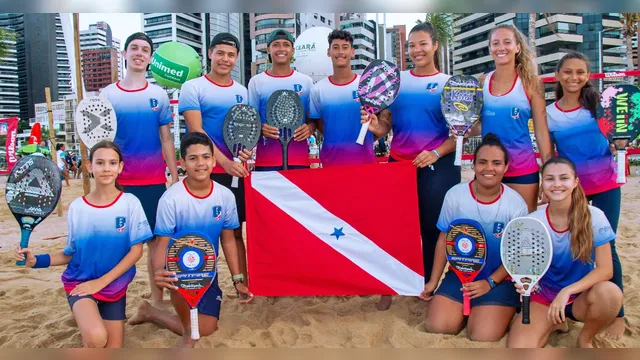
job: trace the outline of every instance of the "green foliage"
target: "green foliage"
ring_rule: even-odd
[[[425,22],[430,23],[435,30],[441,43],[445,43],[452,44],[454,35],[453,32],[453,24],[451,18],[451,14],[445,13],[427,13],[425,18]],[[416,20],[416,24],[424,23],[420,20]]]

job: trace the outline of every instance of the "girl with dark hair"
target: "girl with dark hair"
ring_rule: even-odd
[[[531,296],[531,324],[522,324],[521,314],[514,321],[507,340],[507,347],[544,347],[550,334],[555,331],[568,331],[566,319],[583,322],[584,325],[578,337],[578,347],[593,347],[592,342],[595,336],[615,319],[623,304],[623,297],[621,289],[609,280],[613,274],[613,264],[611,254],[610,243],[615,239],[615,235],[604,213],[596,207],[589,206],[572,161],[564,157],[554,157],[546,162],[542,169],[542,190],[549,200],[549,205],[529,215],[543,222],[551,234],[553,246],[552,262],[547,272],[539,281],[536,292]],[[521,287],[516,284],[517,291],[522,292]]]
[[[408,53],[415,65],[415,69],[401,72],[401,83],[399,93],[390,108],[376,115],[368,115],[361,107],[361,123],[371,120],[369,130],[378,138],[384,137],[393,129],[393,138],[390,150],[390,161],[411,161],[417,168],[418,194],[425,280],[428,281],[433,264],[434,252],[439,232],[436,224],[446,192],[461,181],[461,168],[454,165],[455,140],[449,135],[449,129],[441,111],[441,94],[444,86],[450,76],[439,72],[439,50],[440,44],[437,33],[429,23],[422,23],[417,25],[410,31],[408,39]],[[378,308],[384,309],[385,305]]]
[[[617,183],[616,165],[613,155],[615,149],[602,134],[598,126],[595,115],[599,93],[589,81],[590,73],[590,64],[588,58],[580,53],[572,52],[565,55],[558,63],[555,74],[557,81],[555,91],[557,101],[547,106],[548,122],[551,138],[559,155],[569,158],[576,166],[576,172],[588,201],[594,206],[602,210],[611,225],[613,232],[617,232],[621,206],[621,184]],[[615,245],[615,239],[610,242],[613,262],[613,276],[611,280],[623,290],[622,269]],[[607,331],[617,335],[622,335],[624,331],[624,309],[621,309],[618,317]]]
[[[463,311],[463,295],[461,282],[453,271],[449,270],[439,285],[447,260],[445,256],[445,239],[451,223],[458,219],[469,219],[477,221],[482,227],[486,241],[487,260],[482,270],[472,283],[463,285],[470,295],[472,311],[466,322],[468,335],[471,340],[496,342],[503,337],[520,303],[518,294],[509,281],[505,281],[508,274],[501,263],[500,252],[500,239],[505,225],[514,218],[526,215],[528,211],[526,203],[516,191],[503,185],[501,181],[510,164],[507,150],[494,134],[488,133],[475,151],[474,164],[475,179],[455,186],[446,193],[437,226],[440,231],[436,247],[433,268],[420,298],[430,302],[427,312],[425,323],[427,331],[433,333],[456,334],[465,327],[465,318]]]
[[[135,263],[143,256],[143,244],[153,236],[140,202],[133,194],[123,193],[116,180],[123,167],[122,156],[118,146],[109,141],[102,141],[92,148],[87,166],[89,172],[95,175],[95,189],[87,195],[73,201],[69,207],[67,246],[60,252],[51,255],[47,254],[34,255],[30,249],[16,248],[15,259],[26,260],[26,265],[33,268],[45,268],[51,266],[68,265],[62,276],[62,281],[72,313],[79,328],[85,347],[108,348],[118,348],[123,346],[127,287],[134,277],[136,272]]]

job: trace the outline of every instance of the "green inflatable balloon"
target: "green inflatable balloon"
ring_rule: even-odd
[[[150,69],[153,77],[159,85],[174,88],[179,88],[187,81],[201,76],[202,69],[201,58],[193,48],[185,44],[177,42],[169,42],[161,45],[154,53],[150,65]]]

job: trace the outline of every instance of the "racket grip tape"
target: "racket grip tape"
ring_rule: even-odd
[[[468,290],[464,289],[463,292],[463,315],[468,316],[469,316],[471,312],[470,299],[468,292]]]
[[[200,337],[199,331],[198,316],[198,312],[197,308],[194,308],[190,309],[190,314],[191,334],[191,338],[194,340],[198,340]]]
[[[363,145],[366,135],[368,131],[368,127],[370,123],[370,121],[368,121],[363,124],[362,125],[356,142],[360,145]]]
[[[29,230],[21,229],[21,234],[20,247],[21,249],[28,248],[29,241],[31,233],[31,230]],[[26,262],[26,257],[25,255],[25,260],[20,260],[16,261],[16,265],[19,266],[25,266]]]
[[[621,184],[625,183],[626,179],[626,150],[622,149],[624,150],[617,150],[616,156],[617,160],[617,183],[621,183]]]
[[[231,184],[232,189],[233,188],[238,188],[238,177],[234,176],[233,176]],[[234,158],[234,162],[238,162],[239,163],[241,162],[239,158]]]
[[[456,143],[456,152],[454,164],[456,166],[460,166],[461,164],[462,157],[462,153],[463,137],[461,136],[457,136]]]
[[[522,321],[523,324],[530,324],[530,296],[523,295],[522,314],[523,314]]]

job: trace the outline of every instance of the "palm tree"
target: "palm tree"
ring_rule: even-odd
[[[425,22],[430,23],[436,32],[438,36],[441,49],[440,64],[441,71],[445,71],[445,59],[448,60],[448,54],[450,46],[453,46],[453,24],[451,18],[452,18],[450,13],[426,13]],[[416,22],[418,25],[424,21],[418,20]]]
[[[623,22],[622,35],[623,35],[626,47],[627,67],[628,70],[634,70],[633,55],[633,37],[638,31],[638,21],[640,21],[640,13],[623,13]],[[632,85],[634,79],[631,76],[629,80]]]
[[[529,44],[531,48],[533,57],[535,58],[536,56],[536,25],[537,17],[538,13],[529,13],[528,35]]]

